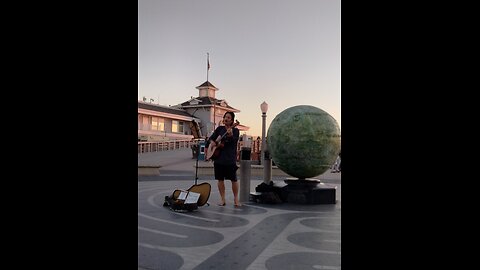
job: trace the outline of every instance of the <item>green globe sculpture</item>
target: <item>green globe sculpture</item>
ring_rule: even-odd
[[[271,157],[277,167],[286,173],[292,176],[300,179],[304,179],[320,175],[330,168],[340,151],[340,129],[335,119],[326,112],[316,107],[308,105],[299,105],[286,109],[277,115],[272,121],[268,129],[267,136],[267,147]]]

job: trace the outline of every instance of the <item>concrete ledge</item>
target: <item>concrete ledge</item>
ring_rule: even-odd
[[[159,165],[138,165],[138,175],[143,175],[141,176],[148,175],[154,175],[158,176],[160,175],[160,171],[159,170],[161,166]]]
[[[214,174],[214,170],[212,161],[207,163],[199,163],[198,166],[198,170],[197,174],[203,176],[215,175]],[[254,176],[263,176],[263,165],[250,165],[251,167],[251,175]],[[289,177],[291,176],[287,174],[281,170],[276,166],[272,166],[272,170],[271,175],[274,176],[285,176]],[[239,171],[237,171],[237,178],[239,175]],[[241,166],[238,163],[239,167]],[[195,170],[195,166],[193,166],[194,168]]]

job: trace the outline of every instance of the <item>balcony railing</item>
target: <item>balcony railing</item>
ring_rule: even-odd
[[[191,146],[196,143],[190,139],[186,140],[180,140],[170,140],[155,142],[138,142],[138,154],[151,152],[155,152],[172,150],[184,148],[188,148],[191,149]],[[251,144],[251,161],[259,161],[260,157],[261,141],[253,141]],[[239,141],[237,145],[237,160],[241,159],[240,158],[240,152],[242,145],[243,147],[243,142]]]
[[[187,140],[172,140],[157,142],[138,142],[138,153],[156,152],[163,151],[178,149],[185,148],[191,148],[191,145],[195,142],[193,142],[189,139]]]

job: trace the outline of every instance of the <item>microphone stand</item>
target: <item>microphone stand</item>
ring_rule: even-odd
[[[197,185],[198,175],[198,163],[200,151],[200,145],[199,143],[197,147],[196,158],[196,164],[195,179],[195,185]]]

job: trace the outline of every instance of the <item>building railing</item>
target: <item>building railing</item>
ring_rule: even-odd
[[[196,143],[189,139],[185,140],[181,140],[177,139],[178,140],[170,140],[154,142],[138,142],[138,154],[151,152],[155,152],[172,150],[184,148],[190,148]],[[251,142],[251,160],[259,160],[260,158],[261,141],[256,141]],[[237,145],[237,160],[241,159],[240,158],[240,150],[243,145],[243,141],[239,141]]]
[[[179,149],[184,148],[191,148],[191,147],[194,142],[190,139],[186,140],[173,140],[154,142],[138,142],[138,153],[156,152],[163,151]]]

